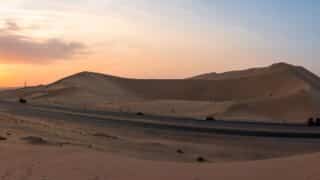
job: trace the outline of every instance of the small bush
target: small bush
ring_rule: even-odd
[[[4,141],[8,139],[7,138],[0,136],[0,141]]]
[[[197,160],[196,158],[197,162],[201,163],[206,162],[208,161],[204,158],[200,156],[198,158],[197,156]]]
[[[179,154],[184,154],[184,151],[180,149],[179,148],[176,152]]]
[[[320,118],[316,118],[315,124],[316,126],[320,126]]]
[[[205,118],[205,120],[210,121],[216,121],[216,119],[214,117],[210,116],[209,116]]]
[[[144,116],[145,114],[141,112],[137,112],[136,115],[139,116]]]
[[[316,124],[313,118],[309,118],[307,124],[307,125],[311,127],[311,126],[315,126]]]
[[[20,98],[19,101],[21,104],[26,104],[27,102],[27,100],[22,98]]]

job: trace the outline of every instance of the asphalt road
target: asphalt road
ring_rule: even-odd
[[[284,124],[266,123],[244,122],[233,121],[233,122],[220,120],[214,121],[209,121],[187,118],[183,118],[149,115],[137,116],[136,114],[130,113],[98,111],[74,109],[58,107],[27,104],[23,104],[12,102],[0,101],[0,111],[2,111],[19,116],[30,117],[44,118],[57,121],[63,121],[67,120],[72,122],[98,126],[113,127],[118,127],[122,126],[131,127],[137,127],[149,129],[171,130],[179,132],[197,132],[221,134],[231,135],[246,136],[272,137],[277,138],[301,138],[320,139],[320,127],[308,127],[305,125],[292,125]]]

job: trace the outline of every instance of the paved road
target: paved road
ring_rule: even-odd
[[[0,101],[0,111],[5,111],[16,115],[28,117],[39,117],[60,121],[68,120],[74,122],[100,126],[117,127],[121,126],[140,127],[150,129],[160,129],[187,132],[198,132],[222,134],[246,136],[258,136],[284,138],[305,138],[320,139],[320,128],[314,127],[308,127],[304,125],[288,125],[269,123],[238,122],[216,121],[206,121],[188,118],[181,118],[149,115],[139,116],[130,113],[126,113],[102,111],[94,111],[74,109],[49,106],[45,106],[26,104],[24,105],[19,103]]]

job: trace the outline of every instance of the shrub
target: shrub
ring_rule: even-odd
[[[315,124],[316,126],[320,126],[320,118],[316,118]]]
[[[141,112],[137,112],[136,115],[139,116],[144,116],[145,114]]]
[[[23,98],[20,98],[19,101],[21,104],[26,104],[27,102],[27,100]]]
[[[5,137],[0,136],[0,141],[4,141],[8,139]]]
[[[197,162],[201,163],[206,162],[208,161],[204,158],[200,156],[198,158],[197,156],[197,160],[196,158]]]
[[[210,121],[216,121],[216,119],[214,117],[210,116],[209,116],[205,118],[205,120]]]
[[[309,118],[307,124],[309,126],[315,126],[315,123],[313,118]]]
[[[180,149],[179,148],[176,152],[179,154],[184,154],[184,151]]]

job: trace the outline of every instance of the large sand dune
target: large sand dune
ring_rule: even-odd
[[[228,72],[220,74],[214,73],[202,75],[187,79],[159,80],[129,79],[88,72],[83,72],[66,78],[45,86],[26,88],[10,91],[0,93],[0,98],[15,100],[20,97],[26,98],[31,102],[45,104],[52,104],[77,107],[82,108],[105,109],[117,111],[129,111],[133,112],[142,111],[146,113],[177,116],[184,116],[202,118],[209,116],[213,116],[224,119],[232,119],[286,122],[298,122],[303,123],[310,117],[318,115],[320,99],[320,79],[315,75],[302,67],[295,66],[283,63],[279,63],[268,67],[252,69],[241,71]]]

